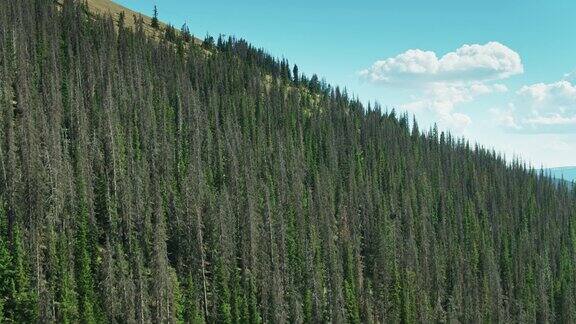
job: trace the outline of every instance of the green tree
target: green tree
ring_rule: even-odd
[[[151,27],[157,29],[161,26],[159,26],[158,14],[158,10],[156,5],[155,4],[153,11],[153,16],[151,20]]]
[[[193,39],[192,35],[186,23],[184,23],[181,28],[181,35],[184,42],[188,43],[192,41]]]

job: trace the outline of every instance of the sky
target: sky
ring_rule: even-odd
[[[576,166],[576,41],[574,37],[576,1],[559,0],[545,1],[527,0],[485,1],[400,1],[366,0],[344,1],[308,0],[272,1],[266,0],[218,1],[146,0],[116,0],[121,4],[134,10],[151,15],[154,4],[158,6],[160,20],[179,26],[186,22],[194,36],[202,38],[208,33],[214,36],[221,34],[244,38],[256,46],[264,48],[273,55],[297,64],[300,71],[309,76],[315,73],[332,85],[344,88],[364,102],[378,102],[381,106],[415,115],[422,129],[437,124],[439,128],[505,154],[508,160],[519,158],[535,167]]]

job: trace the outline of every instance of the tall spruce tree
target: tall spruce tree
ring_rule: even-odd
[[[151,20],[151,27],[157,29],[161,26],[159,26],[158,11],[157,7],[155,4],[153,11],[153,16]]]

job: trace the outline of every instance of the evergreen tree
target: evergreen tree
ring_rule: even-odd
[[[175,42],[177,37],[175,28],[170,24],[166,27],[164,37],[167,41],[171,42]]]
[[[293,78],[293,82],[297,85],[299,84],[299,73],[298,66],[296,65],[294,65],[292,74]]]
[[[159,26],[158,14],[158,10],[156,5],[155,4],[153,11],[153,16],[151,20],[151,27],[155,29],[157,29],[161,26]]]
[[[192,35],[190,32],[189,28],[186,23],[182,25],[181,31],[181,35],[184,42],[188,43],[192,41],[193,39]]]

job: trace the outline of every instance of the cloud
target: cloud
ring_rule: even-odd
[[[502,126],[516,131],[534,133],[576,133],[576,85],[566,80],[561,80],[556,82],[547,84],[543,83],[538,83],[522,87],[517,93],[513,103],[506,109],[499,111],[500,116],[507,115],[514,120],[514,127],[500,119],[499,121]]]
[[[372,83],[400,86],[407,86],[424,85],[437,82],[461,83],[486,81],[504,79],[514,75],[523,73],[523,66],[519,54],[499,42],[490,42],[483,45],[476,44],[470,45],[464,45],[452,52],[447,53],[440,58],[434,52],[417,49],[412,49],[393,57],[375,62],[371,67],[360,72],[362,78]]]
[[[454,111],[458,105],[474,101],[477,97],[495,93],[507,92],[508,88],[503,84],[495,82],[523,72],[523,67],[520,56],[513,50],[497,42],[490,42],[483,45],[476,44],[463,46],[440,57],[435,52],[416,49],[410,49],[396,56],[375,62],[370,68],[360,71],[360,77],[364,80],[376,84],[387,86],[413,89],[416,99],[400,107],[413,112],[424,110],[433,111],[438,122],[452,130],[459,132],[471,123],[471,118],[463,113]]]
[[[549,84],[539,83],[527,86],[523,86],[518,92],[519,100],[524,104],[528,106],[534,114],[558,113],[567,114],[576,114],[576,86],[570,82],[565,80],[563,80]]]
[[[573,83],[576,82],[576,71],[575,71],[568,73],[564,74],[563,80],[565,80]]]
[[[440,115],[439,124],[442,126],[455,131],[458,133],[462,133],[466,127],[470,125],[472,122],[471,118],[467,115],[460,113],[448,113]]]
[[[420,98],[414,101],[401,105],[402,109],[415,113],[425,110],[434,112],[438,123],[443,126],[460,134],[472,121],[470,117],[462,113],[455,111],[459,105],[473,101],[478,97],[494,93],[502,93],[508,90],[505,85],[497,84],[492,85],[482,83],[462,84],[440,83],[432,83],[421,91]]]
[[[576,116],[566,117],[556,114],[548,116],[539,116],[526,119],[526,123],[534,125],[575,125],[576,127]]]
[[[422,96],[419,100],[405,104],[402,107],[410,111],[416,111],[425,108],[430,108],[435,111],[445,113],[451,111],[459,104],[473,101],[476,97],[496,92],[501,92],[503,91],[501,87],[493,85],[488,85],[481,83],[475,83],[468,85],[445,83],[433,83],[428,85],[425,89],[421,90]]]
[[[503,93],[508,91],[508,89],[506,85],[502,84],[494,84],[493,86],[495,91],[499,93]]]
[[[501,109],[495,108],[488,110],[492,115],[495,122],[500,125],[509,129],[518,130],[521,128],[517,123],[514,114],[514,110],[515,108],[513,104],[509,104],[508,109]]]

